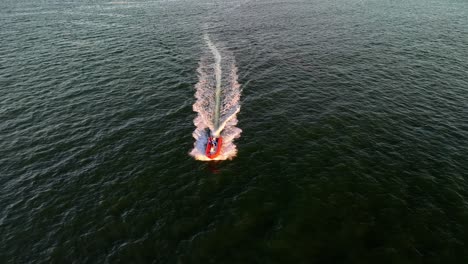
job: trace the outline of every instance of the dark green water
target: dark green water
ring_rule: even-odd
[[[108,263],[445,263],[468,263],[468,2],[460,0],[280,1],[143,1],[135,2],[2,0],[0,10],[0,263]],[[203,36],[205,27],[211,38],[234,54],[243,91],[237,126],[244,131],[236,142],[238,153],[235,159],[214,164],[194,160],[188,153],[193,149],[194,90],[200,58],[207,49]]]

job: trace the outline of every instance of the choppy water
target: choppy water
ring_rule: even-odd
[[[0,262],[61,262],[256,263],[465,263],[468,259],[468,2],[455,0],[375,1],[342,0],[254,1],[53,1],[1,1],[0,7]],[[201,59],[207,51],[204,30],[235,57],[238,81],[242,85],[241,110],[236,117],[243,134],[235,142],[238,154],[233,160],[214,163],[199,162],[188,154],[193,148],[195,86],[199,79],[197,71]]]

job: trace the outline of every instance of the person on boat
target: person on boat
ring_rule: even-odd
[[[216,139],[212,136],[210,140],[210,146],[211,144],[210,151],[212,153],[216,152],[217,144],[217,143]]]

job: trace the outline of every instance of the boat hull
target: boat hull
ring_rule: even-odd
[[[209,137],[206,148],[206,156],[211,159],[217,158],[216,157],[220,154],[222,146],[222,137],[216,138],[216,146],[214,151],[212,151],[212,147],[214,147],[212,143],[213,139],[213,137]]]

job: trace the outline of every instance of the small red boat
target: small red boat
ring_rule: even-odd
[[[213,159],[217,157],[220,153],[222,146],[222,137],[215,138],[211,136],[210,136],[207,143],[206,150],[206,156],[211,159]]]

